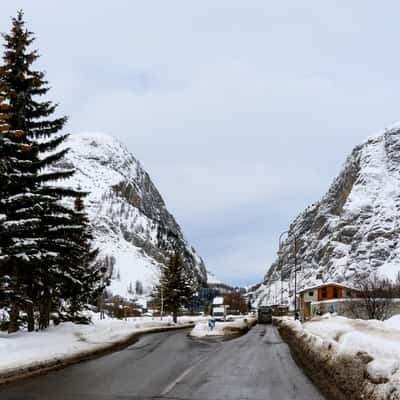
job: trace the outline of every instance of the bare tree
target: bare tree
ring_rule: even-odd
[[[102,285],[107,286],[113,278],[115,262],[116,262],[115,257],[106,255],[104,258],[98,258],[97,265],[99,269],[103,274]],[[100,313],[100,319],[105,319],[105,299],[106,293],[104,288],[99,294],[97,299],[97,303],[98,309]]]
[[[229,311],[234,314],[236,313],[240,313],[244,314],[244,313],[248,312],[248,304],[242,294],[238,291],[233,291],[235,292],[229,292],[224,295],[224,304],[229,306]]]
[[[399,277],[396,282],[393,282],[388,279],[379,277],[375,272],[367,278],[359,281],[355,286],[355,290],[351,292],[350,300],[347,305],[347,311],[355,317],[358,318],[384,320],[392,316],[394,312],[394,298],[399,297],[400,287],[400,282]]]

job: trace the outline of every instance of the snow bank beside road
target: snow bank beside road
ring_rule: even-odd
[[[281,335],[289,345],[295,358],[303,367],[315,384],[331,398],[336,399],[349,399],[390,400],[400,400],[400,317],[396,316],[385,322],[373,321],[353,320],[338,316],[332,317],[323,318],[302,324],[298,321],[294,321],[286,319],[274,320],[279,328]]]
[[[397,373],[400,363],[400,316],[397,315],[386,321],[368,320],[354,320],[338,316],[331,318],[327,317],[319,320],[307,322],[302,326],[305,330],[321,338],[334,341],[337,345],[337,350],[339,354],[355,354],[363,352],[368,354],[374,359],[368,365],[367,371],[368,375],[373,381],[377,382],[390,381],[392,376],[400,384],[400,372]]]
[[[11,379],[20,372],[24,374],[53,365],[62,364],[66,360],[73,360],[75,356],[77,362],[81,356],[99,353],[131,339],[134,335],[160,329],[165,329],[183,326],[189,327],[188,323],[199,319],[199,317],[180,317],[177,324],[172,323],[170,318],[159,319],[145,318],[130,318],[126,320],[108,319],[100,320],[97,313],[93,317],[93,323],[89,325],[76,325],[72,323],[64,323],[46,330],[37,332],[19,332],[12,334],[0,332],[0,382]]]
[[[215,327],[212,329],[208,327],[208,322],[198,322],[195,326],[190,333],[190,336],[198,338],[204,337],[215,336],[228,336],[240,333],[247,330],[254,324],[255,320],[254,318],[241,318],[233,321],[223,322],[217,321]]]

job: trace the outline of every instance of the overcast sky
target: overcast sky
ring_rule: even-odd
[[[353,146],[400,119],[400,61],[399,52],[400,30],[400,3],[396,1],[259,1],[212,0],[208,1],[96,0],[14,0],[0,3],[0,32],[9,31],[10,17],[23,7],[29,28],[37,34],[36,46],[42,55],[38,66],[45,69],[52,88],[51,99],[59,103],[61,112],[69,115],[68,132],[99,131],[111,134],[120,139],[144,165],[188,238],[217,277],[229,283],[242,285],[259,282],[275,255],[279,235],[304,208],[320,198],[338,172]]]

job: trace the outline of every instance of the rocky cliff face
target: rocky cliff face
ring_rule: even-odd
[[[168,211],[161,196],[148,175],[137,160],[114,138],[101,134],[75,134],[70,136],[66,145],[71,149],[62,163],[62,167],[74,167],[78,172],[64,185],[78,187],[90,193],[85,201],[87,211],[94,229],[95,239],[94,245],[101,250],[100,257],[106,257],[115,261],[112,284],[110,288],[113,293],[124,296],[131,295],[136,289],[138,281],[145,294],[149,292],[158,278],[160,264],[166,264],[168,251],[177,248],[182,252],[189,267],[193,270],[199,281],[206,281],[206,270],[202,259],[185,239],[178,224]]]
[[[347,160],[341,173],[335,180],[325,196],[298,216],[290,226],[289,231],[291,238],[283,243],[280,261],[276,260],[266,273],[263,284],[256,292],[256,303],[265,304],[293,300],[294,278],[293,270],[294,238],[297,237],[298,287],[306,287],[313,284],[331,281],[350,283],[363,278],[376,271],[393,279],[400,270],[400,128],[393,128],[355,148]]]

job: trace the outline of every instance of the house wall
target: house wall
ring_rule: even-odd
[[[347,317],[351,317],[349,312],[348,305],[347,307],[348,300],[344,299],[343,300],[321,301],[311,303],[311,315],[314,316],[322,315],[330,312],[329,308],[332,303],[335,310],[333,311],[339,315],[342,315]]]
[[[300,312],[300,315],[303,320],[317,315],[321,315],[329,312],[329,305],[334,303],[334,312],[343,315],[351,317],[348,305],[349,298],[353,291],[353,296],[356,291],[341,286],[339,285],[331,284],[308,290],[301,293],[298,299],[298,304]],[[322,297],[323,289],[326,289],[326,297]],[[398,311],[400,314],[400,306]],[[309,306],[311,302],[311,308]],[[335,294],[335,289],[336,291],[336,297]]]
[[[330,285],[318,288],[318,301],[335,299],[344,297],[343,296],[343,291],[342,287],[334,285]],[[326,291],[326,297],[323,297],[323,292],[324,288]],[[334,296],[335,288],[337,291],[337,297]]]
[[[303,301],[306,302],[317,301],[318,299],[318,291],[315,287],[315,289],[312,289],[303,293]],[[311,294],[312,292],[312,296]]]

